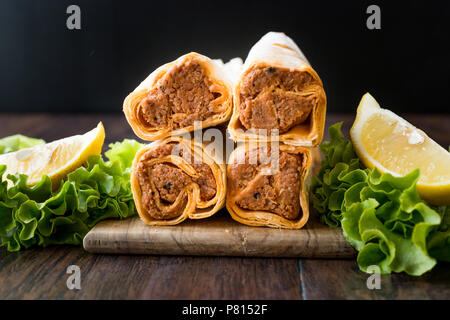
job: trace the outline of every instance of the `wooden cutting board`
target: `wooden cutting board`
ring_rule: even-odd
[[[231,219],[225,209],[208,219],[198,220],[188,220],[176,226],[147,226],[137,217],[121,220],[109,220],[98,223],[85,237],[83,243],[85,250],[94,253],[129,254],[176,255],[228,256],[283,257],[326,258],[350,258],[355,256],[355,251],[344,239],[341,229],[324,226],[314,219],[310,219],[305,228],[298,230],[277,229],[262,227],[251,227],[238,223]]]

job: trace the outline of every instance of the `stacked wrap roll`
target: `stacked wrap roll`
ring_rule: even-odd
[[[274,129],[278,130],[279,135],[276,139],[283,142],[300,146],[314,147],[320,143],[323,137],[326,108],[326,97],[322,82],[318,75],[310,65],[306,58],[294,41],[283,33],[269,32],[258,41],[251,49],[249,53],[233,91],[234,97],[234,106],[228,129],[233,139],[237,141],[254,140],[266,140],[258,134],[260,129],[270,131]]]
[[[273,145],[267,145],[243,143],[231,154],[227,168],[228,184],[226,206],[232,218],[241,223],[252,226],[264,226],[280,228],[299,229],[305,225],[309,217],[308,197],[311,170],[313,162],[313,154],[309,148],[284,144],[280,144],[276,151]],[[266,157],[269,161],[262,161],[262,157]],[[270,167],[275,164],[278,168]],[[252,153],[255,158],[252,162]]]
[[[133,163],[131,179],[131,185],[136,205],[139,215],[144,222],[150,225],[172,225],[177,224],[187,219],[200,219],[210,217],[224,206],[226,191],[226,169],[222,159],[218,159],[211,155],[204,144],[199,144],[182,136],[172,136],[150,144],[142,149],[137,153]]]
[[[139,215],[144,222],[151,225],[175,225],[187,219],[198,219],[210,217],[225,205],[233,219],[246,225],[298,229],[305,225],[309,216],[308,193],[312,168],[318,157],[316,147],[322,140],[325,119],[326,97],[321,80],[296,44],[283,33],[269,32],[252,47],[244,64],[240,58],[236,58],[225,64],[220,60],[212,60],[197,53],[190,53],[160,67],[150,74],[124,101],[124,113],[135,133],[142,139],[153,142],[138,152],[134,160],[131,181],[134,198]],[[229,120],[228,131],[232,139],[239,144],[226,162],[211,154],[205,144],[192,142],[192,131],[218,125]],[[268,155],[269,163],[262,161]],[[271,167],[276,158],[276,168]]]
[[[132,169],[131,182],[134,200],[140,217],[148,225],[172,225],[180,223],[186,219],[198,219],[210,217],[224,206],[226,193],[226,168],[223,159],[218,159],[211,155],[203,143],[194,143],[190,133],[195,130],[197,125],[202,129],[228,121],[232,111],[232,82],[228,69],[222,63],[197,53],[189,53],[170,63],[163,65],[150,74],[124,101],[123,110],[130,125],[137,136],[146,141],[154,141],[136,153]]]
[[[316,147],[322,140],[325,121],[326,97],[321,80],[297,45],[283,33],[269,32],[252,47],[241,71],[234,84],[234,104],[233,113],[227,129],[234,140],[243,143],[231,155],[227,166],[228,185],[226,206],[233,219],[247,225],[299,229],[305,225],[309,216],[309,201],[308,194],[310,183],[310,175],[314,164],[319,159]],[[267,164],[262,163],[258,158],[252,162],[249,154],[264,155],[265,145],[273,149],[276,145],[276,151],[270,157],[276,157],[279,165],[276,172],[269,170]]]
[[[193,52],[181,57],[156,69],[131,93],[124,99],[123,110],[128,122],[137,136],[146,141],[153,141],[172,135],[177,135],[193,131],[195,120],[204,128],[214,126],[229,120],[232,112],[232,82],[225,68],[218,63],[201,54]]]

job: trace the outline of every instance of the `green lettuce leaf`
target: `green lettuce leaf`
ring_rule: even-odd
[[[41,139],[36,139],[18,134],[0,139],[0,154],[3,154],[17,151],[21,149],[26,148],[32,147],[40,144],[44,144],[46,142],[45,141]]]
[[[123,219],[136,214],[130,183],[130,172],[131,160],[142,145],[133,140],[125,140],[111,145],[107,153],[108,161],[104,161],[101,156],[89,156],[85,167],[81,167],[70,173],[61,183],[57,190],[52,191],[52,182],[47,176],[43,176],[40,182],[32,187],[27,186],[27,176],[22,174],[8,175],[13,184],[10,188],[3,176],[6,169],[4,165],[0,167],[0,236],[2,240],[2,246],[7,246],[9,251],[16,251],[36,245],[43,246],[54,244],[67,244],[80,245],[85,235],[95,224],[104,219],[113,218]]]
[[[329,128],[330,141],[325,141],[320,145],[320,149],[324,155],[322,162],[321,168],[317,176],[314,176],[312,182],[312,203],[316,213],[322,222],[332,227],[340,226],[342,215],[342,207],[346,190],[353,186],[366,181],[368,170],[365,170],[353,150],[352,144],[350,140],[346,140],[341,132],[342,122],[338,122]],[[355,201],[349,199],[346,201]]]
[[[399,272],[404,271],[411,275],[420,275],[432,269],[436,263],[436,259],[432,257],[427,248],[427,238],[430,232],[441,223],[441,217],[437,212],[428,206],[419,198],[416,187],[420,172],[416,170],[403,177],[395,177],[389,174],[382,174],[375,169],[370,172],[366,185],[359,192],[361,202],[356,202],[345,208],[342,214],[342,229],[345,237],[359,252],[357,260],[361,270],[366,271],[369,266],[376,265],[380,267],[382,273]],[[348,193],[356,191],[348,189]]]
[[[341,132],[341,123],[337,123],[329,128],[330,141],[323,143],[320,148],[324,155],[320,172],[313,180],[312,191],[312,201],[314,210],[322,222],[334,227],[341,226],[344,237],[358,252],[357,261],[360,269],[367,272],[368,268],[373,265],[378,266],[382,273],[403,272],[412,275],[420,275],[432,269],[438,260],[450,261],[450,207],[432,208],[419,198],[416,186],[421,171],[415,170],[403,177],[395,177],[388,173],[383,174],[376,169],[369,170],[362,165],[353,150],[351,141],[345,139]]]
[[[121,164],[123,169],[130,171],[134,157],[137,152],[143,145],[135,140],[131,139],[125,139],[121,142],[111,143],[109,146],[109,150],[106,151],[105,154],[109,161],[114,161],[118,160]]]
[[[430,255],[440,261],[450,262],[450,206],[443,206],[437,209],[442,218],[442,221],[438,228],[437,228],[431,232],[427,240],[427,247],[430,253]]]

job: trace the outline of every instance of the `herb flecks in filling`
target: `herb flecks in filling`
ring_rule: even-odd
[[[185,192],[181,200],[171,211],[167,208],[176,201],[179,195],[189,184],[194,183],[198,184],[200,191],[200,200],[207,201],[213,198],[216,193],[216,182],[211,169],[207,164],[203,163],[199,164],[191,163],[192,167],[196,170],[198,177],[191,177],[178,167],[170,163],[157,163],[150,166],[146,163],[151,159],[163,157],[171,154],[176,142],[162,145],[155,149],[149,151],[142,156],[139,162],[137,172],[137,176],[141,190],[141,200],[143,208],[147,211],[149,215],[155,219],[170,219],[178,217],[183,211],[187,202],[187,195]],[[163,207],[158,206],[156,200],[158,196]]]
[[[158,85],[150,91],[146,97],[141,101],[140,106],[142,117],[151,127],[160,128],[170,127],[172,129],[176,129],[186,127],[194,124],[194,121],[202,121],[221,111],[215,100],[219,98],[221,94],[212,90],[212,83],[207,74],[203,66],[193,58],[185,63],[173,68],[160,79]]]
[[[263,175],[261,170],[271,164],[249,164],[249,153],[246,154],[244,164],[230,163],[230,187],[233,193],[238,195],[236,203],[241,208],[250,210],[267,211],[292,220],[296,219],[300,213],[300,187],[301,168],[302,160],[300,155],[293,154],[281,151],[279,157],[279,171],[273,175]]]
[[[316,95],[312,94],[307,95],[301,94],[304,89],[313,85],[318,85],[318,82],[310,74],[306,72],[282,70],[272,67],[253,69],[243,78],[240,93],[239,117],[242,124],[246,129],[278,129],[280,133],[284,133],[290,130],[291,128],[308,120],[308,118],[313,108],[318,102]]]

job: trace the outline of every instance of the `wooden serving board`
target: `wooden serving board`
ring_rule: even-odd
[[[109,220],[98,223],[85,237],[83,243],[85,250],[94,253],[129,254],[176,255],[229,256],[284,257],[325,258],[350,258],[355,256],[355,251],[344,239],[341,229],[324,226],[314,219],[309,220],[305,228],[298,230],[277,229],[262,227],[252,227],[240,224],[231,219],[225,209],[208,219],[198,220],[188,220],[176,226],[149,226],[145,224],[137,217],[130,218],[125,220]]]

